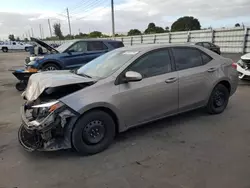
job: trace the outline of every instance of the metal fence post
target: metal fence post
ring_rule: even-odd
[[[215,32],[212,28],[211,33],[211,43],[214,43],[215,33]]]
[[[133,44],[133,37],[131,37],[131,47]]]
[[[169,43],[171,43],[171,32],[169,32]]]
[[[121,39],[122,42],[124,42],[123,36]]]
[[[190,42],[190,31],[188,31],[187,36],[187,42]]]
[[[154,43],[156,43],[156,35],[154,35]]]
[[[141,45],[143,42],[143,35],[141,35]]]
[[[245,31],[243,36],[243,40],[242,53],[244,54],[246,51],[246,44],[248,36],[248,29],[246,26]]]

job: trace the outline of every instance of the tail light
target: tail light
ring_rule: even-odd
[[[232,64],[232,68],[237,69],[237,63],[233,62]]]

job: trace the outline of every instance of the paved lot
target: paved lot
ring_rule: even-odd
[[[86,157],[81,157],[70,151],[64,151],[48,153],[26,153],[19,145],[17,139],[17,130],[20,123],[19,107],[23,102],[19,94],[14,87],[16,80],[8,70],[12,66],[22,65],[27,53],[10,53],[6,54],[0,53],[0,126],[0,187],[9,188],[70,188],[80,187],[89,188],[128,188],[135,187],[152,188],[156,187],[186,188],[245,188],[250,187],[250,129],[249,122],[250,102],[249,98],[250,88],[247,82],[241,84],[236,93],[231,99],[228,107],[223,114],[212,116],[200,111],[194,111],[131,130],[118,136],[115,143],[108,150],[94,156]],[[240,55],[228,54],[224,56],[237,60]]]

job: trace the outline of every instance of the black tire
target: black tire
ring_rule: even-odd
[[[7,53],[8,52],[8,48],[7,47],[3,47],[2,49],[2,53],[3,52]]]
[[[216,85],[211,94],[207,105],[207,111],[211,114],[218,114],[223,112],[227,106],[229,99],[230,94],[228,88],[221,84],[217,84],[219,85]]]
[[[17,86],[15,86],[18,91],[24,91],[25,90],[27,85],[25,83],[21,82],[20,82],[15,85]]]
[[[28,52],[29,52],[29,48],[27,47],[25,47],[25,51]]]
[[[54,63],[49,63],[47,64],[42,67],[42,71],[49,71],[60,70],[60,67]]]
[[[76,123],[72,133],[72,144],[73,146],[80,154],[85,155],[89,155],[98,153],[104,150],[109,147],[113,141],[115,136],[115,124],[111,116],[103,111],[97,110],[96,110],[86,114],[79,118],[79,119]],[[94,129],[97,132],[93,132]],[[97,123],[97,122],[101,122],[102,123]]]

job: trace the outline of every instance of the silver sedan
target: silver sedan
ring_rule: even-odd
[[[218,114],[224,111],[228,103],[230,96],[234,94],[237,88],[238,80],[236,65],[230,60],[202,47],[193,45],[146,45],[120,48],[105,54],[76,70],[53,71],[37,73],[31,76],[26,90],[23,95],[26,101],[21,109],[22,121],[18,134],[21,145],[29,151],[39,150],[47,151],[72,148],[82,154],[93,154],[103,151],[111,144],[116,134],[128,130],[129,128],[198,108],[205,107],[210,114]]]

